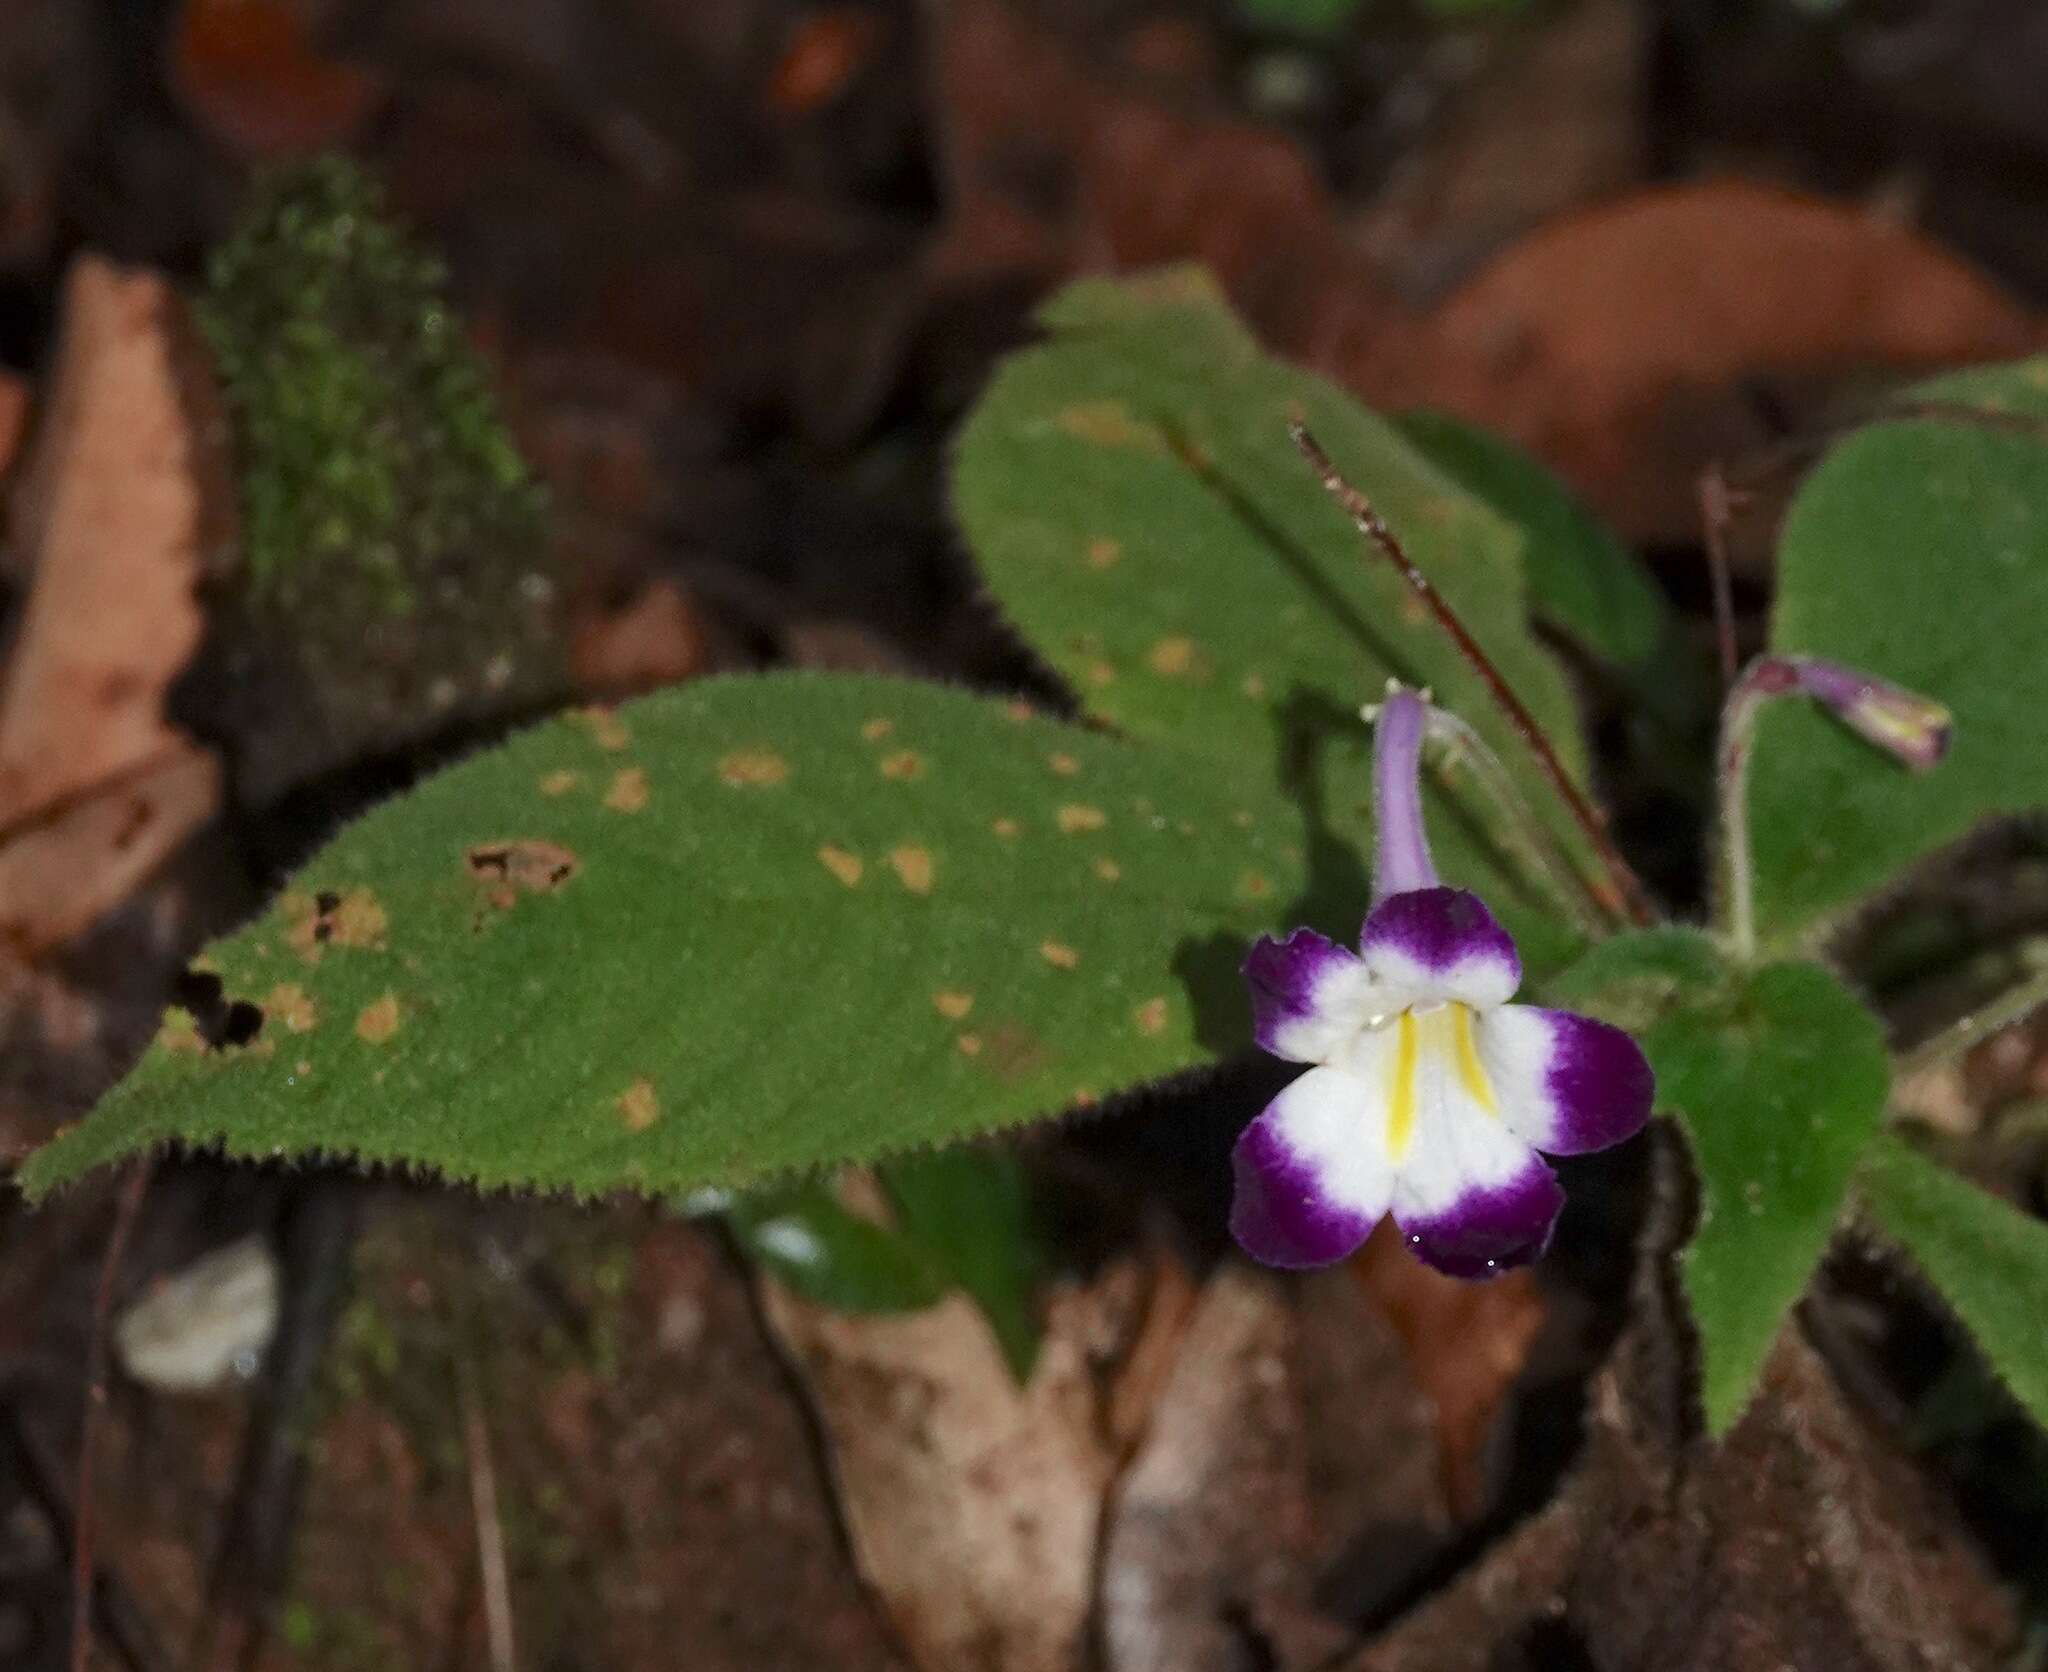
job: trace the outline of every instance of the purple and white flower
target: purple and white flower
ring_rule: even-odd
[[[1375,736],[1376,898],[1355,953],[1306,928],[1255,944],[1246,962],[1258,1046],[1282,1059],[1312,1064],[1249,1125],[1236,1146],[1232,1233],[1249,1254],[1270,1265],[1300,1268],[1343,1259],[1390,1212],[1416,1255],[1453,1277],[1485,1277],[1534,1260],[1546,1248],[1563,1201],[1562,1189],[1538,1152],[1572,1154],[1609,1147],[1638,1132],[1650,1113],[1654,1077],[1637,1045],[1619,1028],[1568,1012],[1510,1003],[1522,976],[1515,944],[1477,896],[1439,883],[1422,826],[1419,774],[1426,705],[1414,692],[1395,690],[1380,710]]]

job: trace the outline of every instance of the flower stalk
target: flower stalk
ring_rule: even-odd
[[[1758,716],[1769,698],[1802,695],[1824,706],[1839,722],[1916,773],[1931,769],[1944,757],[1952,736],[1952,718],[1942,705],[1895,684],[1824,659],[1800,655],[1767,654],[1753,660],[1731,688],[1724,707],[1717,767],[1722,870],[1721,916],[1724,934],[1734,955],[1748,962],[1756,956],[1754,873],[1748,806],[1748,766]]]

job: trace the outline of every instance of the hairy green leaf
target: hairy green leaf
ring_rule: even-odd
[[[1923,419],[1875,423],[1837,445],[1807,479],[1787,516],[1779,552],[1779,589],[1772,629],[1773,647],[1831,657],[1931,696],[1952,709],[1956,731],[1948,760],[1915,778],[1815,711],[1794,703],[1773,704],[1760,720],[1751,781],[1758,923],[1766,938],[1790,943],[1894,879],[1902,868],[1992,816],[2048,805],[2048,751],[2040,744],[2040,671],[2048,649],[2048,438],[1966,420]],[[1986,402],[2001,389],[2015,412],[2041,405],[2041,362],[1932,385],[1925,396]]]
[[[1639,1035],[1680,1005],[1697,1003],[1737,979],[1711,939],[1700,931],[1672,924],[1615,935],[1599,943],[1571,965],[1540,985],[1543,1003],[1589,1014]]]
[[[1201,759],[1131,745],[937,686],[868,678],[792,675],[705,681],[623,707],[555,720],[459,764],[345,829],[259,921],[208,951],[228,999],[261,1009],[261,1032],[243,1045],[210,1049],[183,1011],[97,1111],[31,1158],[20,1176],[32,1195],[165,1139],[220,1146],[236,1157],[330,1154],[433,1170],[485,1186],[671,1191],[747,1185],[799,1169],[874,1158],[1039,1118],[1242,1048],[1248,1031],[1237,968],[1248,936],[1290,919],[1304,880],[1305,829],[1294,805]]]
[[[1691,1142],[1703,1193],[1699,1229],[1682,1258],[1682,1277],[1701,1340],[1703,1398],[1710,1431],[1724,1433],[1746,1406],[1784,1313],[1797,1301],[1840,1216],[1854,1170],[1878,1124],[1889,1085],[1889,1067],[1879,1023],[1833,976],[1815,964],[1766,966],[1655,1023],[1642,1041],[1658,1079],[1658,1107],[1679,1113]]]
[[[1365,492],[1551,734],[1570,770],[1584,774],[1585,750],[1563,673],[1529,630],[1518,533],[1377,419],[1327,384],[1266,357],[1199,276],[1183,268],[1124,283],[1089,281],[1066,290],[1042,314],[1049,340],[1007,361],[963,431],[955,468],[955,506],[997,600],[1095,718],[1301,800],[1309,818],[1320,921],[1353,916],[1367,894],[1354,845],[1369,829],[1369,736],[1356,714],[1393,677],[1430,688],[1488,738],[1535,808],[1554,808],[1555,798],[1443,632],[1327,494],[1288,440],[1287,418],[1299,411],[1347,475]],[[1508,860],[1500,813],[1469,789],[1434,800],[1431,830],[1446,877],[1483,892],[1521,939],[1532,969],[1557,964],[1573,947],[1542,892]]]
[[[1673,620],[1665,598],[1640,562],[1548,469],[1510,441],[1444,413],[1424,410],[1400,414],[1392,420],[1402,435],[1457,483],[1523,531],[1529,605],[1538,620],[1570,637],[1615,667],[1628,670],[1652,659],[1666,644]]]
[[[1857,1182],[1882,1231],[1901,1246],[1947,1300],[1976,1341],[1990,1367],[2037,1422],[2048,1429],[2048,1224],[2024,1214],[1955,1175],[1888,1133],[1869,1146]]]

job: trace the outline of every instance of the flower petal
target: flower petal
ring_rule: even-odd
[[[1362,1243],[1386,1210],[1394,1179],[1384,1150],[1385,1100],[1374,1080],[1329,1068],[1313,1068],[1294,1081],[1244,1130],[1233,1153],[1235,1192],[1230,1222],[1232,1234],[1250,1256],[1272,1266],[1295,1268],[1325,1264],[1344,1258]]]
[[[1564,1198],[1554,1175],[1530,1146],[1472,1101],[1453,1093],[1430,1099],[1396,1179],[1391,1208],[1406,1241],[1419,1258],[1439,1271],[1461,1278],[1483,1278],[1535,1260],[1547,1246]]]
[[[1454,1000],[1482,1010],[1507,1002],[1521,982],[1521,969],[1514,943],[1476,894],[1440,886],[1389,895],[1373,908],[1362,927],[1361,955],[1381,994],[1378,1005],[1380,1012]]]
[[[1648,1119],[1654,1098],[1654,1074],[1636,1042],[1624,1030],[1571,1012],[1507,1004],[1475,1017],[1476,1051],[1498,1099],[1503,1122],[1513,1132],[1540,1150],[1556,1154],[1575,1154],[1607,1148],[1637,1133]]]
[[[1284,942],[1264,937],[1254,944],[1242,968],[1251,991],[1255,1043],[1262,1049],[1287,1061],[1323,1062],[1362,1025],[1369,1012],[1369,979],[1359,958],[1314,930],[1297,928]]]

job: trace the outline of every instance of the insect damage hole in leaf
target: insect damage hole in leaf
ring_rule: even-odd
[[[493,908],[510,909],[520,893],[551,893],[571,880],[582,866],[578,854],[565,846],[548,840],[531,838],[478,844],[467,850],[464,860],[471,875],[486,886],[486,897]]]

